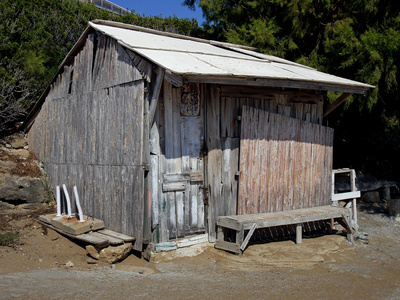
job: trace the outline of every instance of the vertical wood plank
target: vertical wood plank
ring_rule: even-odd
[[[324,145],[332,143],[332,137],[327,135],[333,130],[316,124],[306,122],[281,115],[273,114],[262,111],[254,112],[254,108],[243,107],[242,132],[240,154],[240,169],[241,173],[239,187],[239,213],[243,214],[256,212],[279,211],[324,205],[329,200],[329,196],[324,191],[329,189],[330,179],[328,175],[331,171],[332,158],[330,148]]]

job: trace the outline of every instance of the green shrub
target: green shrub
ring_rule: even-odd
[[[16,243],[19,237],[19,233],[15,231],[7,231],[3,233],[0,233],[0,246],[7,246],[12,245]]]

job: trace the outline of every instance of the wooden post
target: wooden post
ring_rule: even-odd
[[[352,206],[352,210],[353,216],[352,214],[353,220],[353,224],[355,228],[354,228],[357,232],[358,230],[358,226],[357,213],[356,198],[353,198],[352,201],[353,205]],[[356,191],[356,187],[355,182],[356,174],[354,169],[352,169],[350,175],[351,187],[351,191]]]
[[[333,197],[335,193],[335,173],[336,172],[332,171],[332,193],[331,191],[332,197],[332,206],[338,206],[338,201],[334,201],[333,198]]]
[[[217,226],[217,240],[220,241],[224,241],[224,228],[221,226]]]
[[[151,129],[158,102],[158,100],[161,89],[164,76],[164,70],[160,67],[159,66],[156,72],[157,74],[156,80],[153,84],[153,88],[151,94],[151,101],[149,109],[149,126]]]
[[[147,83],[145,85],[144,109],[143,128],[143,158],[142,162],[144,170],[144,210],[143,233],[143,241],[146,245],[150,242],[151,238],[151,215],[152,183],[151,179],[152,171],[149,166],[150,162],[150,139],[149,116],[149,87]]]
[[[242,246],[244,236],[244,232],[243,225],[242,223],[240,230],[239,229],[236,233],[236,244],[240,247],[241,244]]]
[[[298,223],[300,224],[296,224],[296,244],[301,244],[302,242],[302,223]]]

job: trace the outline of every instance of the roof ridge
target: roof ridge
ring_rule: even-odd
[[[150,33],[170,37],[182,39],[189,40],[221,47],[234,47],[252,51],[258,50],[257,48],[248,46],[223,42],[212,40],[203,39],[186,35],[168,32],[152,29],[135,25],[112,21],[96,19],[88,22],[91,23],[101,25],[105,25],[124,29],[137,30],[135,31]]]

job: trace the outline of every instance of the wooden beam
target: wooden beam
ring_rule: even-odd
[[[215,243],[215,248],[224,250],[238,254],[241,254],[240,245],[238,244],[226,241],[221,241],[217,240]]]
[[[333,194],[332,197],[332,201],[337,201],[349,199],[360,198],[361,196],[360,191],[351,191],[353,192],[348,192]]]
[[[256,222],[255,224],[254,222],[246,237],[242,244],[241,243],[240,250],[244,251],[247,246],[247,245],[257,226]]]
[[[344,93],[336,99],[330,106],[326,111],[323,117],[325,117],[329,114],[335,109],[342,103],[350,96],[353,94],[351,93]]]
[[[156,73],[157,73],[157,77],[152,89],[151,97],[151,101],[149,111],[149,125],[151,128],[152,122],[153,124],[154,117],[158,102],[158,100],[164,76],[164,71],[165,70],[160,67],[158,67]]]
[[[338,84],[328,83],[322,83],[309,81],[305,81],[285,79],[253,78],[255,77],[239,77],[207,76],[195,76],[189,74],[187,78],[185,76],[185,82],[201,83],[205,83],[227,85],[259,86],[267,87],[271,88],[274,87],[283,88],[306,89],[326,91],[331,91],[347,93],[354,94],[365,94],[368,87],[358,86],[351,86]]]
[[[183,84],[183,80],[184,80],[182,76],[174,74],[171,74],[171,73],[167,71],[165,74],[164,78],[174,86],[177,87],[181,87]]]

